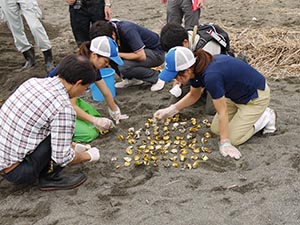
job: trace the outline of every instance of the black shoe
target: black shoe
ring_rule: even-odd
[[[31,68],[32,67],[36,64],[35,55],[34,49],[33,47],[28,50],[24,52],[23,53],[24,57],[26,61],[22,68],[25,69]]]
[[[63,190],[72,189],[79,186],[87,180],[87,178],[83,173],[75,174],[63,174],[59,173],[54,176],[50,176],[42,177],[39,178],[39,186],[40,190],[46,191],[57,190]]]
[[[45,62],[45,71],[46,69],[47,74],[52,71],[55,67],[53,61],[52,51],[50,48],[49,50],[43,51],[44,58]]]

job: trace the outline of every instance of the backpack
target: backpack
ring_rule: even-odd
[[[220,44],[221,50],[221,54],[227,54],[231,55],[230,48],[230,41],[228,33],[221,28],[217,25],[210,23],[206,24],[204,24],[197,26],[193,28],[189,28],[186,30],[193,30],[194,35],[198,34],[201,37],[196,45],[196,49],[202,48],[209,42],[213,40]]]

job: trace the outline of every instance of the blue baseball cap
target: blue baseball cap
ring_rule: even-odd
[[[118,47],[116,43],[112,38],[105,36],[100,36],[93,39],[92,39],[90,47],[90,51],[94,52],[99,55],[102,56],[107,57],[112,60],[117,64],[121,66],[124,64],[123,60],[119,57],[118,52]]]
[[[196,60],[193,53],[190,49],[181,46],[177,46],[170,49],[166,55],[165,60],[165,67],[162,71],[159,76],[160,79],[166,82],[169,82],[173,80],[177,75],[179,71],[183,71],[187,69],[192,66],[195,62]]]

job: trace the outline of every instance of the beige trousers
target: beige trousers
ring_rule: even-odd
[[[270,101],[270,89],[266,83],[266,87],[264,91],[258,89],[258,98],[254,99],[250,101],[246,104],[237,104],[230,100],[231,99],[226,98],[227,106],[227,110],[229,123],[228,127],[229,139],[233,145],[238,145],[242,144],[251,138],[254,134],[254,126],[255,122],[259,119],[268,106]],[[219,127],[218,114],[215,114],[211,126],[212,133],[219,134]]]

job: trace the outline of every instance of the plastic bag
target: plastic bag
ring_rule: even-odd
[[[90,142],[95,139],[99,136],[99,130],[95,128],[94,124],[84,121],[80,119],[76,118],[76,124],[73,139],[74,142],[81,142],[85,143]],[[101,114],[92,106],[81,98],[78,98],[76,104],[78,106],[83,110],[92,116],[101,117]]]

